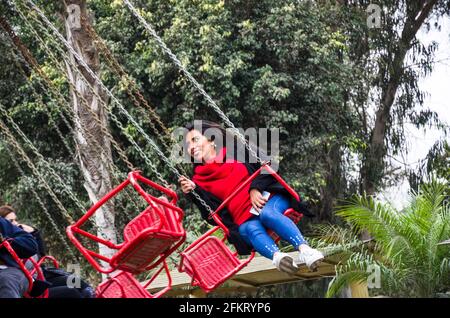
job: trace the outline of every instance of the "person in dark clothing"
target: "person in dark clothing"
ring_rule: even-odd
[[[72,274],[58,268],[41,266],[46,281],[49,293],[48,298],[95,298],[95,293],[92,287],[80,278],[80,287],[72,288],[67,285],[67,281]],[[37,260],[47,255],[46,247],[43,239],[42,239],[40,231],[31,226],[24,224],[19,224],[17,220],[17,216],[14,209],[9,206],[5,205],[0,207],[0,219],[3,218],[7,220],[12,224],[19,227],[34,237],[38,247],[37,253],[33,254],[33,257]]]
[[[5,248],[0,248],[0,298],[21,298],[28,289],[29,287],[29,283],[25,275],[10,254]],[[0,218],[0,241],[7,239],[14,250],[20,258],[27,258],[37,253],[38,247],[37,243],[33,236],[3,218]]]
[[[230,231],[228,241],[234,244],[239,254],[248,254],[252,248],[262,255],[272,260],[274,265],[280,270],[292,274],[298,270],[298,264],[304,263],[310,268],[314,269],[323,258],[321,251],[310,248],[297,226],[287,217],[283,215],[285,210],[292,207],[296,210],[305,214],[309,213],[304,204],[295,198],[271,175],[261,173],[227,204],[226,208],[219,213],[224,224]],[[238,150],[238,144],[234,138],[229,138],[225,130],[218,124],[207,121],[196,121],[195,124],[188,124],[185,139],[185,149],[194,162],[194,175],[192,180],[182,176],[179,180],[183,192],[188,195],[199,208],[204,219],[213,224],[208,211],[191,192],[193,190],[214,210],[238,187],[252,174],[262,166],[248,152],[244,154]],[[271,229],[283,239],[289,242],[299,251],[298,259],[294,260],[289,254],[280,252],[278,247],[268,234],[266,229]],[[228,145],[230,140],[234,141],[232,145]],[[260,150],[258,155],[263,156]]]

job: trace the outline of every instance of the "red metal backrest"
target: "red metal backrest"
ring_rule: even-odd
[[[158,232],[166,233],[170,234],[175,233],[183,233],[183,228],[179,212],[172,208],[155,202],[154,205],[147,207],[141,214],[126,225],[124,229],[124,240],[129,241],[133,239],[137,236],[144,230],[151,228],[158,229]],[[168,198],[163,197],[157,198],[169,204]],[[159,216],[163,214],[163,219]],[[161,222],[163,222],[162,226],[160,228]],[[157,208],[159,211],[155,212]]]
[[[125,226],[124,231],[124,241],[131,241],[136,237],[144,230],[152,228],[156,230],[160,229],[161,224],[163,221],[159,215],[152,206],[149,206],[137,217],[131,221]]]
[[[84,216],[74,224],[67,227],[66,231],[69,238],[77,248],[96,270],[103,273],[112,273],[116,268],[111,263],[118,259],[113,257],[109,258],[85,247],[75,235],[79,235],[104,245],[111,249],[118,250],[117,257],[123,246],[131,247],[136,246],[140,243],[132,240],[139,235],[139,232],[152,226],[155,233],[164,228],[173,226],[177,229],[177,233],[167,233],[184,238],[185,234],[181,224],[183,216],[183,211],[176,206],[177,196],[175,192],[170,189],[165,188],[141,176],[137,170],[129,173],[128,178],[118,186],[111,191],[88,210]],[[149,207],[124,228],[124,240],[121,244],[116,244],[80,229],[96,212],[102,206],[124,189],[131,184],[137,192],[148,202]],[[166,199],[156,198],[150,195],[143,190],[139,182],[147,185],[161,192],[165,195],[170,198],[170,202]],[[173,213],[167,214],[171,217],[166,217],[167,213],[165,211],[168,207]],[[98,260],[105,262],[111,266],[102,266]],[[157,206],[163,206],[164,209],[161,208]]]
[[[24,262],[22,261],[14,250],[9,242],[9,241],[13,239],[7,239],[1,242],[0,243],[0,248],[5,248],[9,253],[12,257],[14,261],[18,264],[20,268],[26,277],[28,281],[29,285],[27,292],[28,293],[32,290],[33,284],[33,278],[31,274],[25,266]]]
[[[109,279],[101,284],[97,287],[96,292],[98,298],[151,298],[151,296],[144,288],[136,279],[132,274],[126,272],[120,271]]]
[[[217,224],[222,228],[224,232],[228,235],[228,229],[224,225],[218,215],[219,210],[220,211],[241,191],[259,175],[265,170],[277,180],[296,200],[300,202],[300,196],[296,193],[294,189],[289,186],[268,164],[264,164],[250,176],[230,195],[223,201],[220,205],[209,217],[212,217]]]
[[[237,253],[233,253],[224,242],[225,238],[222,240],[212,234],[222,228],[217,226],[205,233],[190,245],[186,250],[181,253],[181,261],[179,267],[179,272],[186,272],[193,279],[192,284],[196,286],[200,286],[204,291],[209,292],[216,288],[248,264],[254,258],[255,252],[253,251],[247,259],[241,260],[237,257]]]

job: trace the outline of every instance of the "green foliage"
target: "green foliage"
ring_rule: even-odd
[[[384,86],[399,33],[395,32],[402,24],[404,1],[385,0],[380,2],[387,14],[381,31],[367,29],[365,8],[371,1],[350,2],[344,5],[334,1],[204,0],[134,1],[170,48],[212,96],[237,127],[267,127],[280,129],[281,175],[318,211],[325,197],[331,197],[331,210],[335,200],[358,191],[360,187],[359,166],[369,145],[371,120],[369,111],[373,91]],[[122,1],[90,0],[87,4],[92,15],[95,29],[130,75],[135,79],[144,95],[170,130],[196,118],[220,121],[204,100],[162,52],[140,24],[123,5]],[[62,107],[35,72],[31,71],[20,57],[18,62],[8,37],[0,31],[0,101],[25,133],[85,205],[89,205],[69,128],[64,123],[59,113]],[[421,127],[436,121],[436,115],[426,111],[415,112],[412,107],[423,102],[423,93],[417,83],[419,76],[431,72],[435,44],[427,47],[415,41],[410,58],[421,67],[407,69],[401,80],[400,94],[388,126],[387,140],[392,154],[405,149],[403,125],[407,119]],[[0,195],[2,201],[14,204],[22,215],[50,234],[52,230],[40,211],[40,207],[30,193],[30,188],[37,189],[62,229],[66,222],[47,193],[38,183],[24,162],[14,153],[28,177],[21,176],[7,154],[10,150],[1,141],[0,146]],[[0,13],[6,17],[62,95],[70,97],[66,75],[58,70],[30,29],[11,8],[8,0],[0,3]],[[136,108],[126,94],[123,79],[117,78],[107,66],[104,56],[100,56],[101,78],[149,135],[157,139],[150,129],[149,115]],[[118,127],[111,124],[111,131],[116,141],[123,147],[135,166],[152,180],[155,176]],[[186,210],[185,226],[190,234],[189,241],[207,229],[190,202],[180,193],[179,205]],[[127,132],[134,137],[169,182],[176,183],[173,173],[159,159],[135,128],[124,121]],[[35,0],[64,34],[64,24],[61,18],[63,3],[59,1]],[[123,197],[118,199],[118,223],[120,228],[137,209]],[[29,20],[61,62],[64,58],[56,48],[64,49],[48,31],[40,29],[34,20]],[[57,193],[73,217],[81,214],[56,181],[48,178]],[[446,177],[446,159],[435,152],[432,170],[437,170],[441,177]],[[72,149],[66,150],[52,123],[56,123]],[[65,255],[67,251],[56,241],[51,242],[55,254]],[[114,161],[124,174],[127,168],[114,151]],[[447,12],[440,0],[437,14],[442,15]],[[18,71],[16,62],[23,66],[26,78]],[[48,176],[42,165],[38,165],[42,174]]]
[[[321,228],[322,237],[318,246],[330,243],[342,248],[347,255],[336,268],[337,274],[330,286],[327,295],[332,296],[351,283],[366,281],[371,273],[368,269],[375,265],[379,267],[381,275],[381,284],[382,292],[390,296],[411,297],[433,297],[438,292],[447,290],[450,286],[450,262],[448,246],[441,246],[437,244],[450,237],[450,216],[449,207],[445,194],[448,185],[434,181],[429,184],[423,185],[417,193],[412,194],[409,205],[399,212],[389,205],[375,202],[371,197],[356,197],[340,208],[338,214],[350,225],[351,229],[338,228],[334,226]],[[375,240],[358,248],[347,249],[358,240],[358,235],[362,230],[367,230]]]

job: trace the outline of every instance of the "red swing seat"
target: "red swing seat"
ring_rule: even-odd
[[[11,245],[9,241],[14,239],[8,239],[6,240],[0,241],[0,249],[3,248],[7,250],[24,274],[28,282],[28,288],[26,292],[23,296],[26,298],[31,298],[30,293],[33,288],[34,276],[38,279],[44,281],[45,279],[43,272],[40,266],[45,260],[50,258],[55,259],[50,256],[43,257],[37,262],[31,257],[27,259],[21,259],[14,250]],[[48,289],[46,289],[43,294],[34,298],[48,298]],[[33,265],[33,269],[31,270],[27,269],[25,265],[26,261],[30,261]]]
[[[226,237],[221,240],[217,237],[212,235],[215,231],[221,230],[226,233],[227,229],[221,225],[215,227],[207,232],[199,238],[184,251],[181,254],[181,261],[179,267],[179,272],[186,272],[192,279],[191,286],[199,286],[206,292],[210,292],[222,284],[248,264],[253,258],[255,254],[254,250],[246,260],[239,260],[237,252],[232,252],[225,243]]]
[[[244,260],[239,259],[237,252],[232,252],[225,243],[226,237],[228,230],[221,221],[218,212],[226,206],[230,200],[259,175],[264,170],[271,174],[276,180],[286,188],[286,190],[298,200],[300,199],[297,193],[269,166],[266,164],[255,172],[243,183],[213,212],[211,216],[218,225],[204,234],[191,244],[186,250],[181,253],[181,261],[179,267],[179,272],[186,272],[192,279],[192,285],[201,287],[205,292],[211,292],[246,266],[254,257],[256,251],[252,251],[250,256]],[[287,209],[285,215],[298,222],[303,215],[292,209]],[[221,229],[225,234],[223,240],[212,234]],[[279,238],[272,230],[268,233],[278,242]]]
[[[139,273],[156,267],[162,263],[166,257],[174,251],[184,242],[186,235],[182,225],[183,211],[176,206],[177,196],[175,192],[159,185],[141,176],[137,170],[129,174],[127,179],[90,208],[82,218],[74,224],[67,227],[66,231],[68,236],[82,254],[97,271],[103,273],[110,273],[116,270],[121,270],[133,273]],[[123,236],[123,243],[115,244],[85,231],[80,228],[102,206],[130,184],[145,199],[149,206],[125,226]],[[83,246],[75,234],[85,237],[117,251],[111,258],[101,255]],[[142,188],[139,181],[167,195],[171,199],[170,203],[166,198],[157,198],[146,193]],[[98,259],[108,264],[104,266],[99,264]]]
[[[123,271],[119,271],[111,276],[110,278],[99,285],[96,289],[96,298],[158,298],[171,289],[172,282],[169,269],[166,262],[163,260],[163,266],[153,274],[152,278],[144,285],[143,285],[130,273]],[[148,293],[147,288],[161,272],[164,269],[168,279],[168,284],[165,288],[154,294]]]

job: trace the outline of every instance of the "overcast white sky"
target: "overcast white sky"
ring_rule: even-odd
[[[448,17],[439,21],[442,26],[441,31],[433,30],[429,32],[421,31],[419,35],[420,39],[426,43],[433,41],[439,42],[439,48],[436,54],[436,65],[431,75],[425,78],[420,81],[421,88],[428,93],[424,106],[438,113],[440,120],[450,125],[450,18]],[[405,161],[412,166],[416,166],[418,161],[424,158],[430,149],[436,141],[445,135],[436,129],[417,130],[412,124],[407,126],[408,143],[410,151],[405,157],[399,156],[399,161]],[[389,189],[382,194],[383,197],[397,207],[401,207],[407,201],[407,193],[409,189],[407,182],[404,182],[401,186]]]

